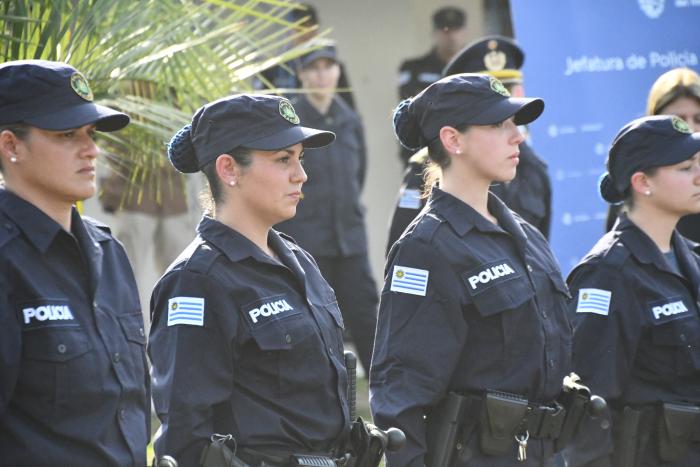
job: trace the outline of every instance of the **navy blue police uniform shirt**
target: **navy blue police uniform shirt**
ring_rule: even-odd
[[[390,466],[422,466],[426,450],[423,414],[451,391],[482,393],[488,389],[520,394],[532,402],[549,403],[560,393],[563,378],[570,370],[571,329],[566,313],[568,290],[546,241],[536,229],[511,212],[497,197],[490,195],[487,205],[499,224],[493,224],[457,198],[434,187],[426,208],[391,250],[385,272],[385,285],[382,293],[371,376],[371,406],[375,422],[382,427],[396,426],[406,431],[407,445],[400,452],[386,454]],[[533,462],[537,452],[528,449],[528,462]]]
[[[329,452],[347,433],[350,425],[342,338],[343,322],[333,291],[322,277],[313,259],[287,236],[271,230],[268,240],[279,261],[270,258],[244,236],[212,218],[204,217],[198,227],[198,236],[176,261],[154,288],[151,305],[153,323],[149,342],[155,409],[163,425],[155,439],[156,455],[173,455],[182,467],[198,465],[199,455],[213,433],[228,433],[234,436],[239,447],[247,447],[262,451]]]
[[[623,406],[652,404],[661,401],[683,401],[700,402],[700,318],[698,304],[700,297],[700,272],[697,255],[691,250],[696,244],[673,232],[672,243],[682,276],[673,270],[651,239],[622,213],[614,229],[605,235],[570,274],[568,280],[573,296],[570,308],[574,330],[573,361],[575,370],[592,390],[606,399],[613,410],[621,410]],[[590,443],[605,452],[609,447],[602,442]],[[610,438],[599,433],[586,433],[592,437]]]
[[[491,187],[491,192],[495,194],[511,209],[517,213],[525,220],[537,228],[548,239],[551,223],[551,184],[546,163],[536,155],[528,144],[523,143],[519,146],[520,152],[520,160],[516,176],[511,182],[495,184]],[[424,178],[423,174],[428,158],[427,147],[412,156],[405,171],[402,184],[392,217],[386,249],[387,253],[393,244],[401,235],[409,224],[413,221],[425,204],[426,198],[422,196],[424,188]]]
[[[143,466],[146,462],[146,448],[150,435],[150,401],[144,330],[135,280],[122,246],[111,236],[107,227],[82,217],[73,209],[70,234],[36,207],[10,192],[2,190],[0,194],[0,363],[0,465]]]

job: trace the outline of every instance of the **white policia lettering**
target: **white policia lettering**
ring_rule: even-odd
[[[491,267],[477,274],[472,276],[468,279],[472,289],[476,289],[478,283],[485,284],[500,277],[502,277],[516,273],[507,263],[503,263],[503,264]]]
[[[48,321],[61,320],[73,320],[74,318],[68,306],[66,305],[45,305],[34,308],[24,308],[23,311],[25,324],[29,324],[32,319],[43,321],[50,320]]]
[[[255,325],[257,323],[260,316],[266,317],[280,313],[285,311],[294,310],[286,301],[287,300],[282,299],[275,302],[270,302],[265,304],[258,308],[255,308],[249,311],[249,315]]]
[[[662,315],[666,316],[670,316],[688,311],[687,307],[684,305],[683,301],[678,301],[659,306],[655,306],[651,309],[654,315],[654,318],[658,320]]]

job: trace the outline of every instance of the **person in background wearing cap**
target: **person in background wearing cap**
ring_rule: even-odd
[[[533,225],[548,239],[551,220],[551,184],[545,163],[532,150],[525,140],[520,145],[520,160],[516,176],[511,182],[494,184],[490,190],[503,201],[507,206]],[[524,97],[521,69],[524,61],[524,52],[512,39],[501,36],[487,36],[468,45],[453,58],[443,71],[444,76],[460,73],[486,73],[499,79],[514,97]],[[425,204],[423,175],[428,159],[427,148],[423,148],[412,156],[406,169],[391,221],[386,253],[420,211]]]
[[[155,439],[156,455],[172,455],[182,467],[199,465],[200,455],[214,433],[231,434],[237,443],[236,455],[253,466],[272,454],[323,453],[330,455],[350,426],[347,396],[347,376],[343,359],[343,323],[334,292],[321,275],[312,257],[287,236],[271,227],[295,215],[307,177],[301,163],[306,150],[326,146],[334,140],[334,133],[299,126],[300,120],[289,100],[275,96],[238,94],[204,105],[171,141],[167,153],[176,170],[187,173],[203,172],[208,179],[214,210],[200,221],[196,237],[155,286],[151,300],[152,326],[149,343],[155,409],[162,425]]]
[[[647,115],[675,115],[683,119],[694,132],[700,131],[700,76],[694,71],[688,68],[675,68],[663,74],[655,81],[650,90],[647,102]],[[695,214],[682,217],[677,226],[678,232],[687,238],[695,242],[700,242],[700,215]],[[614,226],[621,208],[621,204],[610,204],[606,224],[606,231],[610,231]]]
[[[404,60],[399,67],[399,98],[402,100],[416,95],[429,85],[442,77],[442,71],[446,65],[466,43],[467,23],[467,15],[463,10],[457,7],[450,6],[441,8],[435,11],[432,17],[433,29],[433,46],[428,53],[420,57]],[[401,146],[400,151],[400,158],[406,166],[412,153]]]
[[[256,77],[253,81],[253,88],[259,90],[266,89],[271,86],[275,88],[290,90],[302,88],[302,84],[296,71],[299,66],[299,58],[290,62],[274,66],[260,73],[260,77]],[[314,46],[319,40],[313,38],[317,35],[319,28],[319,23],[317,11],[311,4],[301,3],[298,8],[291,9],[288,20],[294,23],[301,21],[299,26],[310,30],[293,38],[293,45],[299,45],[310,40],[309,46]],[[344,64],[338,60],[339,74],[337,86],[337,94],[351,109],[355,110],[355,102],[348,76]]]
[[[401,102],[394,113],[394,129],[401,144],[412,150],[428,146],[430,161],[428,184],[434,186],[426,207],[392,248],[387,261],[370,377],[370,403],[375,423],[380,427],[395,426],[406,432],[407,445],[400,453],[387,455],[388,466],[429,466],[426,441],[436,436],[442,417],[430,415],[452,391],[468,397],[472,408],[482,408],[486,391],[503,391],[529,401],[531,412],[542,416],[548,426],[550,413],[556,412],[551,402],[560,394],[563,378],[570,369],[571,328],[565,312],[569,294],[555,259],[543,235],[488,192],[492,182],[506,182],[514,179],[519,161],[519,146],[524,139],[517,126],[533,122],[545,108],[542,99],[512,97],[497,78],[476,74],[459,74],[440,79],[415,97]],[[490,413],[478,427],[478,410],[460,421],[459,447],[449,466],[551,465],[556,430],[548,433],[530,427],[516,410],[504,410],[505,419]],[[494,449],[489,426],[502,427],[505,443]]]
[[[7,184],[0,192],[0,465],[87,466],[105,465],[142,466],[146,464],[146,448],[150,435],[150,400],[143,321],[134,277],[123,248],[111,235],[108,227],[78,214],[74,204],[95,195],[96,131],[114,132],[128,125],[129,116],[92,102],[94,97],[85,77],[68,64],[30,59],[0,64],[0,168]]]
[[[290,235],[306,250],[313,255],[323,275],[336,292],[340,308],[364,369],[368,371],[370,366],[378,302],[378,295],[369,262],[364,210],[360,198],[365,179],[366,167],[366,151],[363,126],[358,115],[333,93],[338,83],[339,70],[336,48],[330,45],[312,52],[301,58],[298,74],[303,89],[307,91],[292,102],[301,120],[306,124],[335,133],[337,138],[334,144],[309,153],[305,158],[305,169],[309,178],[304,187],[304,196],[297,208],[297,215],[275,227]]]
[[[569,466],[700,466],[700,318],[698,304],[700,285],[699,257],[692,251],[695,246],[675,230],[681,216],[700,212],[700,133],[693,133],[684,121],[674,116],[652,116],[634,120],[623,127],[614,139],[607,161],[607,172],[601,180],[600,193],[610,203],[624,202],[623,212],[613,230],[601,238],[567,278],[574,297],[570,306],[574,330],[573,362],[575,371],[610,402],[612,417],[589,421],[576,447],[567,451]]]

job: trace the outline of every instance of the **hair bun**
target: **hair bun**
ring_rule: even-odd
[[[179,171],[183,173],[194,173],[200,171],[197,157],[191,139],[191,124],[187,124],[182,128],[173,136],[168,144],[168,150],[167,148],[168,157],[172,165]]]
[[[402,146],[410,150],[417,150],[427,145],[422,136],[420,126],[415,116],[411,110],[410,105],[413,100],[409,98],[400,102],[393,112],[393,125],[395,134]]]
[[[624,201],[624,193],[621,193],[615,186],[611,178],[610,174],[607,172],[600,177],[599,182],[599,191],[603,199],[607,202],[613,204],[618,204]]]

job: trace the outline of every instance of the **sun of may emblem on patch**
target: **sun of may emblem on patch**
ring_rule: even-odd
[[[490,77],[490,86],[492,90],[506,97],[510,97],[510,94],[501,81],[493,77]]]
[[[675,130],[679,131],[678,132],[690,134],[692,133],[692,131],[686,122],[680,118],[676,116],[672,117],[672,124]]]
[[[82,98],[88,101],[93,101],[94,97],[87,80],[83,75],[78,72],[71,74],[70,83],[73,90]]]
[[[279,111],[280,115],[288,121],[294,124],[299,124],[300,120],[293,107],[291,103],[286,100],[282,100],[279,105]]]

